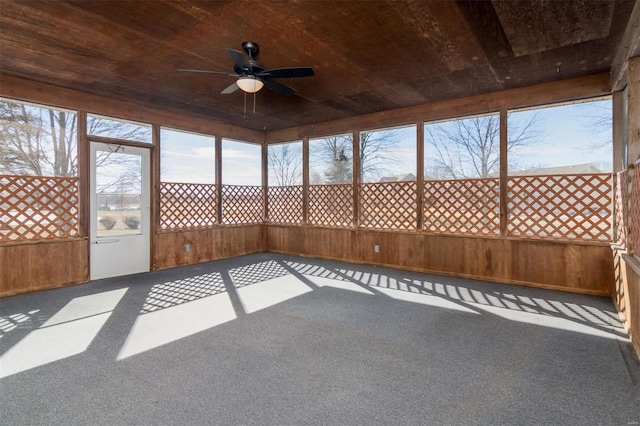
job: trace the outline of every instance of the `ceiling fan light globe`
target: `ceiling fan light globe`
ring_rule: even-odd
[[[260,90],[264,85],[262,81],[258,79],[249,77],[242,77],[237,80],[236,83],[239,88],[245,92],[250,93],[254,93]]]

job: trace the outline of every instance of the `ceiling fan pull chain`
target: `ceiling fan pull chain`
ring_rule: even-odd
[[[244,93],[244,106],[243,113],[243,117],[246,121],[246,102],[247,104],[246,99],[247,95],[245,91]]]
[[[253,114],[255,114],[256,110],[256,92],[254,92],[253,95]]]

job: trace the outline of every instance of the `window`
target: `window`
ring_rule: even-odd
[[[161,181],[166,182],[201,183],[215,184],[215,137],[162,128],[161,133]]]
[[[222,144],[222,215],[223,223],[230,224],[262,223],[264,218],[264,201],[262,183],[262,145],[253,144],[223,139]]]
[[[0,99],[0,186],[2,190],[0,206],[0,242],[49,239],[75,237],[79,235],[79,205],[77,147],[77,116],[75,112],[7,100]]]
[[[213,226],[217,221],[217,193],[215,184],[215,137],[162,128],[160,137],[161,141],[161,162],[160,221],[162,230],[192,229]]]
[[[535,238],[574,239],[607,241],[611,239],[612,144],[611,139],[611,98],[511,112],[508,116],[509,155],[508,206],[509,212],[508,231],[510,235]]]
[[[152,130],[151,125],[129,121],[89,114],[87,117],[87,134],[95,136],[141,142],[152,143]]]
[[[229,185],[243,185],[262,186],[262,176],[261,145],[224,139],[222,140],[222,183]]]
[[[309,191],[308,220],[310,224],[335,227],[349,227],[354,225],[353,202],[353,135],[337,135],[323,138],[310,140],[309,145]]]
[[[411,181],[416,180],[416,129],[414,125],[410,127],[362,132],[360,136],[359,156],[361,165],[360,178],[360,183],[404,181]]]
[[[359,186],[360,208],[359,226],[367,228],[396,229],[415,229],[417,225],[416,142],[416,127],[410,127],[362,132],[359,138],[360,173]]]
[[[268,192],[268,220],[272,223],[297,224],[302,223],[303,219],[302,165],[302,141],[268,145],[268,158],[269,172],[268,181],[269,185]]]
[[[339,135],[310,140],[309,145],[309,181],[310,185],[321,184],[344,184],[353,182],[353,139],[352,135]]]
[[[499,173],[500,135],[500,123],[498,114],[490,114],[433,123],[427,123],[424,128],[425,134],[424,162],[425,166],[424,175],[426,180],[434,180],[484,178],[495,176]]]
[[[74,112],[0,99],[0,174],[68,177],[77,176],[78,171],[77,156],[77,116]]]
[[[268,160],[269,174],[268,178],[269,186],[281,186],[302,185],[302,141],[288,143],[274,144],[268,146]]]
[[[499,176],[500,154],[500,123],[498,114],[491,114],[425,124],[424,171],[424,229],[430,232],[441,233],[494,235],[499,233]]]

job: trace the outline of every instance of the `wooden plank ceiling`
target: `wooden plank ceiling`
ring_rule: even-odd
[[[609,70],[634,5],[634,1],[548,0],[488,1],[425,1],[421,0],[337,1],[288,0],[268,1],[200,1],[196,0],[162,1],[22,1],[0,0],[0,73],[87,92],[204,116],[226,123],[257,130],[277,130],[447,99],[456,98],[601,72]],[[261,45],[257,59],[269,68],[309,66],[316,70],[313,78],[279,80],[298,89],[295,95],[285,96],[263,89],[256,95],[256,114],[251,113],[253,96],[247,96],[248,112],[245,119],[243,93],[219,94],[235,80],[229,76],[179,73],[175,69],[186,68],[233,72],[233,65],[224,48],[242,50],[241,41],[251,40]]]

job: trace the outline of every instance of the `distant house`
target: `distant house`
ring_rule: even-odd
[[[379,182],[397,182],[408,181],[412,181],[416,180],[416,176],[411,173],[407,173],[405,174],[394,176],[387,176],[380,178]]]
[[[565,175],[588,174],[593,174],[602,173],[602,171],[592,164],[583,164],[563,166],[536,168],[513,171],[509,171],[509,176],[528,176],[551,175]],[[498,177],[497,173],[494,177]]]

